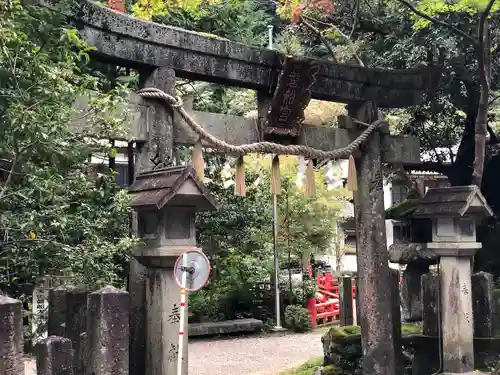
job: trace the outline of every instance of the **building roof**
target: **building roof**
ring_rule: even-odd
[[[413,215],[417,217],[462,216],[467,214],[485,216],[491,216],[494,214],[477,186],[462,186],[439,188],[430,188],[420,202]]]
[[[194,207],[198,211],[204,211],[216,209],[217,205],[214,198],[205,185],[198,180],[195,170],[190,166],[186,167],[182,166],[180,167],[173,167],[144,172],[138,175],[135,182],[129,188],[129,193],[132,197],[131,206],[135,209],[152,209],[161,210],[165,205],[174,206]]]

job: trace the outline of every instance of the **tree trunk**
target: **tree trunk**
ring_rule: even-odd
[[[491,0],[488,8],[482,13],[479,25],[477,53],[478,59],[478,70],[480,82],[480,97],[478,105],[478,111],[475,123],[475,154],[473,166],[472,183],[481,188],[484,166],[485,152],[487,129],[487,118],[489,101],[490,75],[491,66],[490,61],[491,55],[489,39],[489,34],[488,17],[492,2]]]

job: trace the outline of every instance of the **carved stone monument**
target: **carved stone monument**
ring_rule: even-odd
[[[212,210],[216,208],[215,200],[205,186],[197,179],[195,170],[191,167],[172,167],[142,173],[137,176],[136,180],[129,190],[132,197],[131,206],[137,211],[138,221],[138,234],[144,244],[136,251],[135,256],[140,263],[147,267],[146,284],[146,375],[163,375],[176,373],[178,360],[183,360],[183,374],[187,375],[188,363],[188,352],[186,344],[182,353],[178,353],[178,342],[179,332],[183,332],[187,335],[187,320],[184,327],[180,327],[180,289],[175,280],[173,271],[177,257],[185,251],[196,249],[195,214],[200,211]]]
[[[492,211],[477,186],[462,186],[458,187],[429,189],[414,213],[414,217],[428,218],[432,219],[432,242],[427,244],[427,248],[433,251],[439,257],[440,275],[440,293],[443,346],[443,369],[445,373],[466,373],[474,370],[473,330],[472,296],[471,283],[471,261],[477,250],[481,247],[481,243],[476,242],[476,229],[477,221],[482,217],[492,215]]]

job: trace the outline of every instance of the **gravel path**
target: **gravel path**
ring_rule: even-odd
[[[195,375],[277,375],[281,372],[298,366],[312,357],[322,355],[322,345],[320,339],[325,330],[319,330],[304,334],[294,334],[288,333],[257,336],[234,337],[215,339],[190,340],[189,347],[189,373]],[[36,375],[34,359],[27,359],[25,365],[25,375]]]

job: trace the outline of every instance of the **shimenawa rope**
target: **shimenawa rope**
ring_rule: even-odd
[[[171,108],[175,109],[193,131],[214,148],[225,152],[239,155],[243,155],[251,153],[260,153],[280,155],[294,155],[303,156],[309,159],[336,159],[348,157],[366,141],[373,131],[382,126],[388,123],[384,120],[380,119],[370,124],[366,124],[360,121],[353,120],[368,127],[353,141],[348,146],[329,151],[325,151],[302,145],[285,145],[269,142],[262,142],[240,145],[238,146],[227,143],[213,136],[200,126],[194,119],[182,106],[182,99],[179,97],[175,97],[160,90],[155,88],[145,88],[137,91],[137,94],[144,98],[159,99],[164,100]]]

